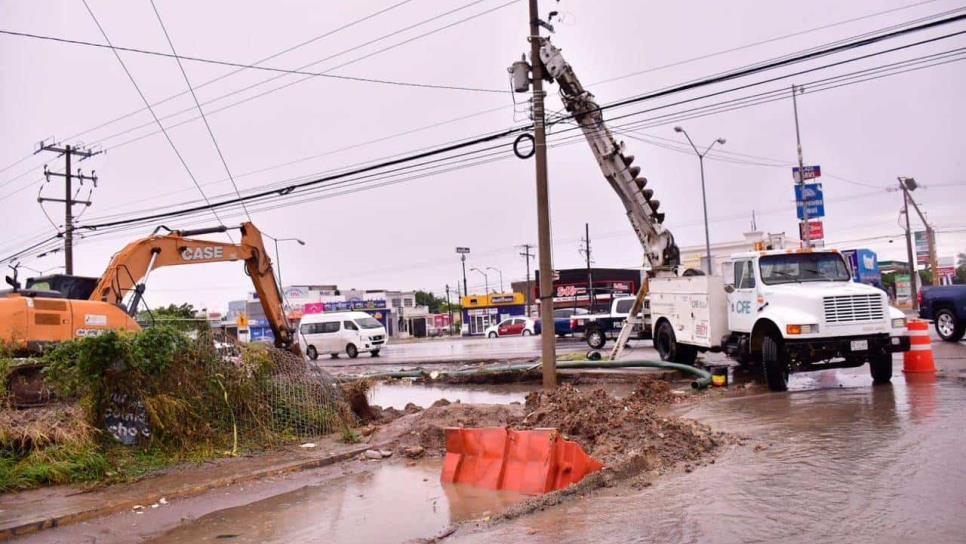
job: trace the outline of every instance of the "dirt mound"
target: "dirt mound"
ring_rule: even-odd
[[[662,382],[651,382],[622,400],[601,389],[583,391],[568,385],[562,386],[552,393],[531,393],[526,400],[526,415],[514,423],[516,428],[557,428],[568,438],[576,440],[593,456],[608,464],[614,463],[634,452],[657,458],[661,464],[668,465],[681,461],[695,461],[718,446],[725,435],[713,432],[705,426],[691,421],[657,415],[654,399],[664,398]],[[666,395],[671,395],[669,387]]]
[[[642,378],[636,385],[634,390],[628,400],[635,402],[639,401],[643,403],[658,404],[669,404],[678,401],[684,397],[675,394],[670,382],[661,379],[647,378]]]
[[[373,435],[372,443],[391,442],[396,449],[415,446],[421,446],[431,453],[444,453],[446,444],[444,429],[448,427],[504,427],[523,417],[523,410],[521,405],[498,405],[449,403],[445,404],[438,402],[429,408],[403,416],[377,430]]]

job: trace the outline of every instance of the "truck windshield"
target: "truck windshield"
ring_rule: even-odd
[[[792,254],[761,256],[760,261],[761,280],[766,284],[775,284],[799,282],[828,281],[850,281],[850,275],[843,259],[838,253],[796,253]]]
[[[368,329],[374,329],[382,327],[381,323],[375,319],[371,317],[356,319],[355,321],[361,328]]]

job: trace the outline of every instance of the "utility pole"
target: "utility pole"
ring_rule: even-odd
[[[77,200],[72,187],[73,180],[78,180],[82,186],[85,181],[91,181],[96,188],[97,178],[93,171],[91,176],[83,175],[79,168],[77,174],[72,174],[71,170],[72,156],[77,155],[81,161],[103,152],[71,145],[61,146],[54,144],[45,144],[41,142],[35,154],[44,151],[53,152],[65,157],[65,168],[63,173],[48,171],[45,164],[44,174],[48,182],[51,175],[64,178],[65,186],[65,195],[64,199],[38,197],[38,202],[42,204],[47,201],[64,203],[65,207],[64,240],[65,264],[65,273],[69,275],[73,274],[73,232],[74,228],[73,205],[78,204],[91,205],[90,200]]]
[[[808,200],[806,192],[805,176],[803,154],[800,134],[798,113],[797,106],[797,93],[799,88],[803,93],[803,88],[793,84],[791,89],[793,102],[797,147],[797,152],[799,168],[799,177],[798,182],[800,187],[802,198],[803,218],[802,223],[803,243],[804,247],[809,248],[811,247],[808,207]]]
[[[549,211],[547,155],[545,121],[543,81],[543,66],[540,57],[541,39],[538,0],[529,0],[529,22],[531,53],[533,116],[535,140],[534,144],[537,200],[540,307],[542,327],[542,348],[543,384],[544,390],[554,390],[556,386],[555,335],[553,324],[553,270],[551,250],[551,237]]]
[[[589,223],[585,223],[585,236],[583,240],[584,244],[584,249],[580,252],[584,254],[586,260],[588,301],[591,313],[595,313],[595,296],[593,286],[593,281],[591,265],[591,253],[589,233]]]
[[[520,256],[524,257],[526,265],[526,279],[527,283],[526,302],[526,313],[529,318],[530,315],[530,310],[532,302],[531,300],[532,288],[532,278],[530,272],[530,261],[534,256],[530,251],[533,245],[529,244],[523,244],[524,252],[520,253]]]
[[[903,192],[905,223],[906,221],[906,234],[907,256],[909,264],[909,269],[910,285],[911,289],[910,294],[912,307],[914,311],[918,311],[918,301],[917,274],[915,257],[913,251],[912,236],[908,206],[909,200],[908,190],[906,190],[904,181],[900,177],[900,185]]]
[[[902,177],[898,177],[899,184],[904,196],[904,212],[906,216],[907,244],[907,248],[909,252],[910,263],[913,263],[912,240],[912,233],[910,227],[910,221],[908,211],[908,205],[911,203],[924,225],[927,239],[928,249],[929,268],[932,274],[932,285],[939,285],[938,268],[938,258],[935,239],[935,231],[928,221],[925,215],[921,210],[911,194],[919,186],[914,178]],[[916,287],[918,284],[912,283],[914,300],[916,309],[918,305],[918,300]]]
[[[450,300],[450,287],[447,282],[445,286],[447,307],[449,316],[450,326],[450,333],[452,336],[454,329],[454,324],[452,306]]]

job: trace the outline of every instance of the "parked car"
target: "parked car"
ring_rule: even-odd
[[[586,315],[590,312],[584,308],[562,308],[554,310],[554,324],[555,334],[562,337],[577,332],[577,317]]]
[[[368,352],[373,357],[378,357],[380,352],[386,345],[388,337],[386,330],[380,322],[363,312],[337,312],[335,313],[307,314],[302,318],[299,328],[299,342],[303,352],[312,360],[316,360],[320,354],[329,354],[333,359],[343,353],[354,359],[360,352]]]
[[[526,317],[512,317],[504,320],[485,329],[485,336],[488,338],[494,338],[506,336],[529,336],[540,333],[539,321]]]
[[[920,318],[933,321],[937,333],[944,341],[956,342],[963,338],[966,328],[966,285],[950,285],[948,286],[926,286],[919,293]]]
[[[612,301],[610,309],[607,313],[599,313],[574,316],[572,328],[574,334],[582,334],[590,347],[594,349],[602,349],[606,343],[608,339],[616,339],[620,332],[635,302],[636,296],[617,297]],[[650,318],[647,306],[646,300],[643,315],[645,324],[641,327],[636,326],[631,337],[637,339],[645,339],[650,338]]]

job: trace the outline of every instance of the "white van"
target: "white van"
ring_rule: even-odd
[[[329,354],[333,359],[343,353],[354,359],[361,352],[368,352],[376,358],[387,342],[387,331],[380,322],[363,312],[339,312],[335,313],[307,314],[302,318],[299,328],[299,342],[303,352],[312,360],[316,360],[320,354]]]

